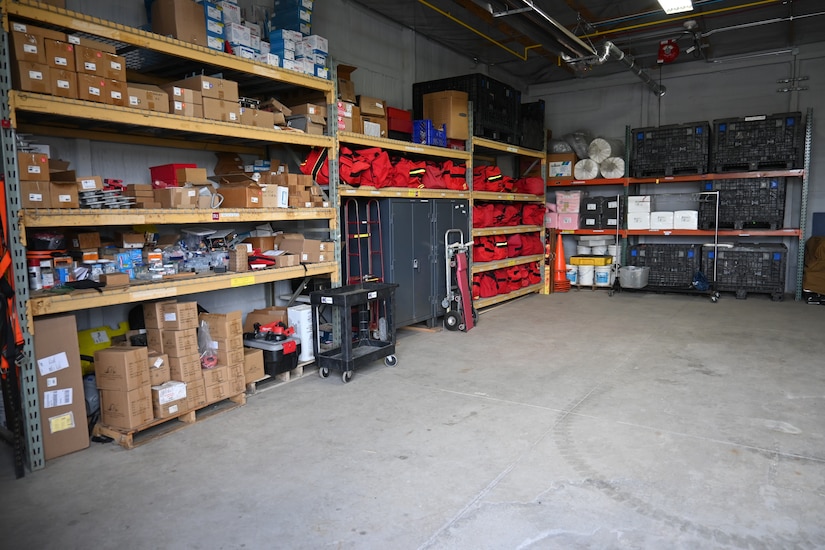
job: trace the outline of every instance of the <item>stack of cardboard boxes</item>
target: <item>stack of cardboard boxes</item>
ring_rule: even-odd
[[[314,183],[312,176],[301,174],[287,174],[286,177],[290,207],[299,208],[320,208],[329,206],[328,202],[324,200],[321,189],[318,185]]]
[[[128,429],[137,427],[151,422],[153,418],[152,397],[148,353],[146,347],[121,346],[95,351],[94,359],[96,384],[99,391],[101,407],[101,423],[111,426]]]
[[[204,383],[207,402],[217,401],[243,392],[245,387],[244,368],[244,361],[245,357],[243,344],[242,315],[240,310],[224,314],[200,314],[199,319],[202,326],[208,327],[210,341],[209,348],[216,355],[217,363],[214,367],[203,370]]]

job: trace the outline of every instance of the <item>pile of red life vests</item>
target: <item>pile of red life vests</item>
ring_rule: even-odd
[[[540,226],[544,224],[545,209],[543,204],[497,203],[475,202],[473,208],[473,226],[477,228],[514,226],[521,225],[535,225]]]
[[[473,299],[482,298],[487,298],[516,291],[522,288],[541,282],[541,266],[539,262],[531,262],[531,263],[498,269],[473,275],[472,285]]]
[[[540,233],[484,236],[473,238],[473,262],[486,262],[511,258],[540,254],[544,253],[544,246],[541,239]]]
[[[339,150],[339,177],[341,182],[353,186],[370,186],[378,188],[389,187],[443,189],[462,191],[468,190],[466,179],[466,165],[449,160],[438,162],[427,160],[411,160],[405,157],[393,156],[381,148],[368,148],[355,151],[343,146]],[[473,168],[473,185],[475,191],[489,191],[543,195],[545,191],[544,181],[540,178],[527,178],[515,179],[503,175],[497,166],[479,166]],[[300,166],[301,173],[311,175],[319,185],[329,185],[329,170],[326,148],[314,148]]]

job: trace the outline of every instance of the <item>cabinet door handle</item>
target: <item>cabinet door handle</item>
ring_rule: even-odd
[[[419,270],[419,262],[417,258],[415,259],[413,259],[413,268],[417,270],[418,268]]]

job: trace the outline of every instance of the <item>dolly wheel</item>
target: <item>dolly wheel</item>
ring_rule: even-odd
[[[478,320],[479,318],[477,310],[476,310],[474,306],[472,309],[472,316],[474,325],[478,324]]]
[[[390,355],[386,357],[384,361],[386,366],[391,367],[393,367],[397,365],[398,361],[396,356],[394,355]]]
[[[323,378],[327,378],[329,375],[329,369],[326,367],[321,367],[318,372],[320,377]]]
[[[342,379],[343,383],[347,383],[351,381],[353,377],[353,371],[344,371],[342,375]]]
[[[454,331],[458,330],[460,326],[460,319],[457,313],[450,311],[445,314],[444,321],[444,325],[447,330]]]

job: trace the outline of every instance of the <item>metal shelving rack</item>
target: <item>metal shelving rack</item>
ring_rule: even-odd
[[[7,195],[11,254],[13,259],[17,311],[24,337],[21,377],[28,468],[35,471],[44,467],[34,347],[33,321],[36,316],[157,299],[321,275],[329,277],[333,286],[340,286],[340,234],[336,207],[292,210],[222,209],[217,211],[183,210],[134,210],[111,212],[72,210],[20,210],[16,133],[22,131],[38,134],[180,148],[266,155],[268,147],[326,147],[331,161],[331,177],[337,176],[335,128],[326,136],[279,131],[168,114],[150,114],[144,111],[12,90],[8,28],[10,18],[91,37],[114,45],[125,54],[129,70],[147,72],[171,80],[189,65],[210,68],[239,83],[246,93],[251,94],[305,87],[323,93],[329,107],[335,103],[334,82],[313,77],[225,54],[109,21],[28,0],[3,0],[0,5],[4,30],[0,44],[0,107],[2,114],[3,165]],[[160,282],[136,283],[127,288],[62,295],[29,295],[25,234],[26,227],[93,226],[145,224],[188,224],[323,220],[335,245],[334,261],[263,271],[198,277]],[[330,186],[331,205],[338,205],[337,187]]]

